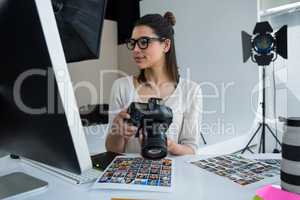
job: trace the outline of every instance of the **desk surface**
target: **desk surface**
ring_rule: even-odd
[[[149,199],[160,200],[164,199],[181,200],[185,199],[188,200],[214,200],[221,199],[232,200],[230,199],[239,200],[251,200],[255,194],[255,190],[267,183],[262,183],[243,187],[231,182],[224,178],[216,176],[188,163],[188,161],[200,158],[199,156],[184,156],[182,157],[175,157],[175,175],[176,173],[174,191],[171,193],[145,192],[101,190],[90,190],[92,184],[78,185],[73,185],[61,179],[22,163],[21,161],[16,161],[6,157],[0,159],[0,176],[15,171],[21,171],[39,178],[48,182],[49,186],[47,190],[30,196],[28,199],[33,200],[45,200],[62,199],[83,200],[81,199],[90,200],[109,200],[113,197],[121,197]],[[279,184],[279,176],[277,180],[272,183]]]

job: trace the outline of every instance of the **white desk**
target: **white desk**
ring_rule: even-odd
[[[263,185],[255,185],[243,187],[231,182],[224,178],[214,175],[186,162],[188,160],[200,158],[199,156],[185,156],[183,157],[175,157],[176,166],[175,172],[176,174],[174,191],[170,193],[141,192],[123,191],[95,190],[91,190],[90,188],[93,184],[77,185],[73,185],[53,176],[15,160],[11,160],[8,156],[0,159],[0,176],[15,171],[22,171],[46,181],[50,184],[47,190],[29,197],[30,200],[60,200],[58,199],[66,200],[70,199],[75,200],[110,200],[111,197],[130,197],[165,200],[171,199],[174,200],[216,200],[220,199],[229,200],[249,200],[254,197],[256,189]],[[279,182],[279,176],[276,183],[277,185]],[[21,200],[25,198],[17,198]]]

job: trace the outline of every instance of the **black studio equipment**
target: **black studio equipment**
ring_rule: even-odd
[[[21,158],[21,161],[33,163],[56,174],[63,174],[65,178],[70,174],[79,176],[84,174],[92,169],[92,163],[81,121],[70,77],[67,66],[67,62],[95,59],[99,57],[101,35],[105,13],[106,0],[63,0],[59,1],[43,0],[0,0],[0,65],[1,69],[0,78],[0,151],[10,153],[12,158]],[[45,182],[18,172],[0,177],[0,199],[38,190],[46,186]],[[52,171],[54,168],[64,172]],[[59,77],[63,71],[63,78]],[[11,183],[11,188],[6,184]]]
[[[150,98],[147,103],[140,103],[134,102],[129,106],[128,111],[130,118],[127,122],[132,124],[139,128],[135,137],[139,137],[139,134],[142,134],[141,152],[142,156],[148,159],[161,159],[167,156],[168,151],[167,150],[167,139],[166,132],[172,122],[173,118],[173,114],[171,108],[160,104],[161,99],[155,98]]]
[[[91,126],[99,124],[108,124],[109,120],[109,113],[108,115],[109,109],[109,104],[97,104],[95,105],[84,105],[79,108],[80,115],[83,126]]]
[[[103,17],[105,16],[106,0],[51,0],[53,7],[64,50],[65,55],[67,62],[75,62],[90,59],[95,59],[99,58],[100,46],[103,23],[104,22]]]
[[[286,127],[286,128],[285,132],[283,136],[282,149],[281,174],[281,187],[285,190],[291,192],[296,193],[300,195],[300,180],[299,176],[300,170],[300,118],[298,117],[290,117],[286,119],[284,119],[284,120]]]
[[[250,57],[253,62],[262,67],[262,82],[263,86],[262,97],[262,101],[260,104],[262,107],[262,122],[260,122],[258,127],[254,133],[252,137],[246,146],[242,151],[243,154],[247,150],[253,153],[251,149],[250,150],[250,145],[261,128],[261,136],[259,148],[259,153],[266,153],[266,129],[270,132],[275,139],[277,143],[281,146],[280,140],[277,137],[273,132],[270,127],[266,122],[265,117],[266,106],[265,101],[266,98],[265,89],[266,84],[265,83],[266,71],[265,73],[266,68],[269,64],[277,59],[278,55],[287,60],[288,55],[287,50],[287,25],[281,27],[278,31],[274,33],[272,28],[267,21],[257,23],[254,29],[252,36],[244,31],[241,32],[242,43],[243,53],[243,62],[247,62]],[[273,150],[277,152],[279,150]]]

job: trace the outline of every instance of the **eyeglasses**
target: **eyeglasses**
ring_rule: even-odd
[[[139,48],[143,50],[148,48],[150,42],[151,44],[151,41],[156,41],[154,40],[162,42],[165,41],[165,38],[160,38],[146,37],[142,37],[138,39],[133,39],[133,38],[126,40],[126,44],[128,49],[130,50],[134,50],[136,45],[137,44]]]

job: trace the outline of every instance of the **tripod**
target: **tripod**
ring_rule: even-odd
[[[260,103],[262,107],[262,122],[260,122],[258,127],[256,131],[254,133],[252,137],[246,146],[242,151],[242,154],[247,150],[251,152],[251,153],[255,153],[250,149],[250,144],[251,144],[255,137],[258,133],[261,128],[262,132],[261,130],[261,136],[259,148],[259,153],[266,153],[266,127],[275,139],[277,143],[281,146],[281,143],[278,138],[274,133],[269,126],[265,121],[265,82],[265,67],[267,66],[262,66],[263,68],[263,91],[262,102]]]
[[[200,132],[200,135],[205,146],[207,143],[202,132]]]

